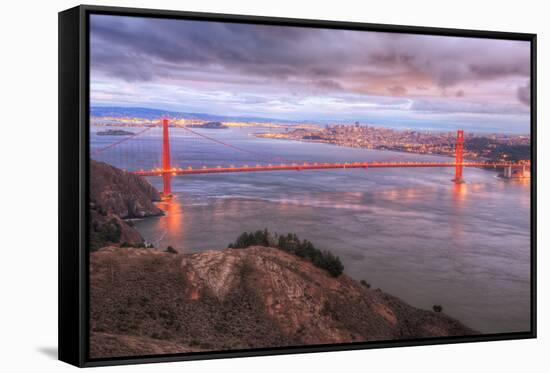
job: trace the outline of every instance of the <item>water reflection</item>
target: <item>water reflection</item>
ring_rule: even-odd
[[[164,199],[157,205],[164,211],[165,215],[154,220],[154,229],[157,233],[158,237],[152,240],[152,243],[159,248],[163,248],[162,244],[167,235],[185,236],[185,231],[187,226],[184,221],[185,217],[183,211],[183,207],[178,197],[176,196],[168,199]],[[173,245],[177,250],[179,245]]]
[[[468,189],[468,185],[465,183],[454,183],[452,188],[453,214],[451,215],[451,219],[452,239],[456,242],[460,242],[464,235],[464,213],[463,209],[467,198]]]
[[[468,187],[466,183],[454,183],[453,186],[453,200],[455,203],[455,207],[459,207],[462,205],[466,198]]]

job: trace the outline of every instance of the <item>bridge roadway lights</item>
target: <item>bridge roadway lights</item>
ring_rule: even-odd
[[[222,167],[210,168],[184,169],[178,168],[165,171],[159,168],[151,170],[128,171],[133,174],[143,176],[169,177],[169,178],[186,175],[219,173],[259,171],[293,171],[338,169],[362,168],[366,170],[370,168],[411,168],[424,167],[455,168],[460,167],[497,168],[510,168],[526,167],[524,172],[528,172],[527,167],[521,164],[499,163],[469,162],[463,163],[458,165],[453,162],[435,163],[422,162],[424,163],[398,162],[400,163],[381,163],[371,164],[349,165],[344,166],[340,163],[328,164],[324,164],[321,166],[296,166],[274,167],[260,167],[256,168],[242,167],[220,168]],[[461,178],[454,177],[451,181],[461,183],[465,181]],[[171,194],[170,190],[163,193],[167,195]]]

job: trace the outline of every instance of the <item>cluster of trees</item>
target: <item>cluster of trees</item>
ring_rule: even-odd
[[[343,273],[344,267],[339,257],[332,254],[331,252],[318,249],[309,241],[305,239],[301,240],[293,233],[289,233],[285,235],[272,234],[266,229],[248,233],[249,232],[245,232],[240,235],[235,242],[228,245],[229,248],[245,248],[251,246],[259,246],[274,247],[308,260],[318,267],[327,270],[333,277],[337,277]]]
[[[153,248],[155,247],[151,244],[145,243],[146,242],[133,243],[127,242],[125,241],[120,244],[120,247],[127,248]]]
[[[102,247],[115,243],[119,242],[122,234],[121,228],[117,220],[113,218],[114,219],[103,221],[93,221],[90,228],[90,250],[95,251]]]
[[[369,283],[364,280],[360,280],[360,284],[367,288],[369,288],[372,286]]]
[[[167,249],[166,247],[165,252],[173,254],[178,254],[178,251],[171,246],[167,246]]]

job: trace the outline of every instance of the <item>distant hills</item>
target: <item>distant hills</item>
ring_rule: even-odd
[[[303,123],[303,121],[294,121],[272,118],[268,118],[249,116],[229,116],[200,113],[193,113],[170,111],[166,110],[137,107],[122,107],[100,106],[94,106],[89,110],[92,117],[130,117],[148,119],[157,119],[164,116],[174,118],[181,118],[223,122],[228,121],[254,122],[265,123],[274,122],[292,124]]]

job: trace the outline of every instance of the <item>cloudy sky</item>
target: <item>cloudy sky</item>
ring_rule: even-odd
[[[407,127],[452,129],[458,126],[471,130],[527,133],[529,129],[530,53],[528,42],[303,28],[93,15],[90,26],[91,50],[91,105],[106,106],[135,106],[187,112],[195,112],[237,116],[256,116],[291,120],[342,121],[382,124]]]

